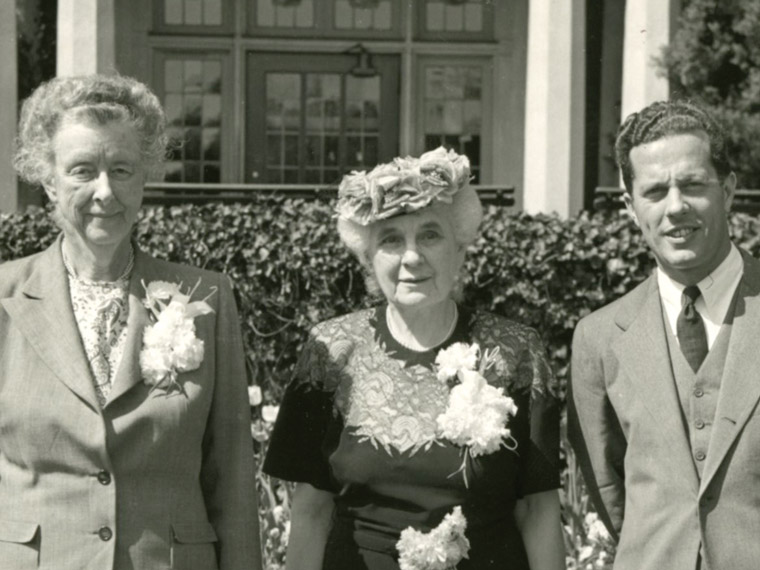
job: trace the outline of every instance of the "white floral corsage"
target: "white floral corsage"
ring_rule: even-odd
[[[153,324],[146,327],[143,337],[143,347],[140,353],[140,366],[144,383],[154,388],[163,388],[168,391],[173,388],[180,388],[177,382],[177,375],[181,372],[195,370],[200,366],[204,355],[204,342],[196,337],[194,318],[214,311],[206,301],[208,297],[200,301],[190,302],[190,299],[200,283],[200,279],[193,289],[186,294],[182,293],[180,284],[161,281],[154,281],[147,285],[142,283],[146,293],[144,304],[149,311]],[[209,296],[215,292],[214,288]]]
[[[400,570],[447,570],[454,569],[463,558],[467,558],[470,544],[464,533],[466,529],[467,523],[460,506],[456,506],[451,513],[447,514],[439,525],[426,534],[411,527],[404,529],[396,545],[399,555]]]
[[[448,407],[437,419],[438,435],[466,448],[465,456],[461,467],[466,485],[467,481],[466,466],[467,456],[472,458],[492,453],[503,447],[514,450],[517,445],[508,426],[509,419],[517,413],[517,407],[512,398],[505,395],[503,388],[494,387],[485,380],[484,373],[498,360],[499,348],[490,351],[486,350],[477,370],[478,359],[480,351],[478,344],[456,343],[438,353],[435,361],[438,368],[438,379],[448,384],[456,383],[450,390]]]

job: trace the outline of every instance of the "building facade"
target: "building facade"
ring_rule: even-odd
[[[346,171],[369,168],[396,155],[418,154],[443,144],[471,157],[475,183],[515,188],[517,208],[572,215],[587,205],[594,186],[617,185],[617,174],[610,160],[610,139],[622,114],[667,95],[667,84],[657,75],[651,60],[671,35],[675,0],[366,0],[57,0],[57,73],[61,75],[117,71],[149,83],[163,101],[175,144],[167,169],[167,183],[335,185]],[[33,201],[18,186],[4,158],[0,170],[5,190],[0,207],[8,211]],[[14,121],[10,113],[0,121],[0,152],[9,157]],[[16,106],[7,77],[1,98]],[[12,27],[15,18],[0,14],[2,25]],[[1,30],[3,41],[16,33]]]

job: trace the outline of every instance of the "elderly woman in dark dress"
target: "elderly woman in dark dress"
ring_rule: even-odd
[[[417,158],[398,159],[366,173],[346,175],[339,190],[338,227],[341,238],[368,271],[370,283],[386,297],[383,305],[319,323],[311,332],[294,377],[282,403],[264,469],[274,476],[298,482],[292,506],[292,526],[287,561],[288,570],[436,570],[441,569],[558,570],[565,567],[558,501],[558,411],[555,382],[535,331],[493,314],[465,309],[455,301],[467,245],[474,240],[483,213],[476,193],[469,185],[468,158],[441,148]]]

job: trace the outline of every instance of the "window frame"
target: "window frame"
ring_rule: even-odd
[[[205,49],[186,49],[178,47],[152,47],[152,73],[154,90],[163,106],[166,97],[164,68],[167,59],[177,59],[218,60],[221,62],[222,109],[233,109],[235,104],[234,81],[234,67],[233,56],[230,49],[221,48]],[[234,128],[234,118],[231,113],[221,112],[220,117],[220,178],[219,183],[236,182],[238,177],[235,167],[237,158],[234,154],[236,138],[236,132]],[[166,128],[172,128],[170,124]],[[202,158],[199,162],[203,163]]]
[[[255,38],[277,38],[292,37],[303,38],[306,33],[310,39],[321,40],[344,39],[366,40],[370,39],[403,40],[404,34],[401,15],[402,9],[401,0],[391,0],[391,28],[387,30],[361,30],[353,29],[345,30],[334,28],[335,0],[313,0],[315,5],[314,28],[284,28],[260,26],[256,25],[257,4],[259,0],[244,0],[246,9],[246,21],[245,36]],[[323,10],[320,3],[326,4]]]
[[[496,43],[494,25],[495,16],[493,3],[489,1],[480,0],[484,10],[483,14],[484,30],[480,32],[462,31],[431,31],[427,30],[425,25],[427,12],[428,0],[417,0],[413,17],[415,21],[414,30],[415,36],[415,40],[422,41],[431,41],[438,42],[442,41],[451,42],[479,42]]]
[[[235,33],[235,13],[237,10],[238,0],[220,0],[222,5],[222,24],[218,26],[202,25],[170,24],[166,24],[164,17],[165,0],[152,0],[152,26],[151,30],[152,34],[163,35],[191,35],[214,36],[223,36],[232,37]]]
[[[492,96],[493,84],[493,57],[488,55],[469,55],[453,57],[446,55],[417,55],[415,63],[415,95],[413,103],[415,119],[414,153],[418,155],[430,149],[425,149],[425,104],[426,100],[425,93],[426,73],[428,67],[449,66],[458,66],[480,67],[482,74],[481,96],[482,112],[480,138],[480,157],[479,172],[480,178],[477,184],[491,184],[493,177],[492,158],[494,112]]]

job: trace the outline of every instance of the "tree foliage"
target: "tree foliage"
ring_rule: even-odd
[[[760,188],[760,78],[760,3],[756,0],[685,0],[678,29],[671,44],[664,49],[659,64],[670,80],[675,97],[684,97],[703,103],[724,123],[729,135],[729,152],[741,188]]]

